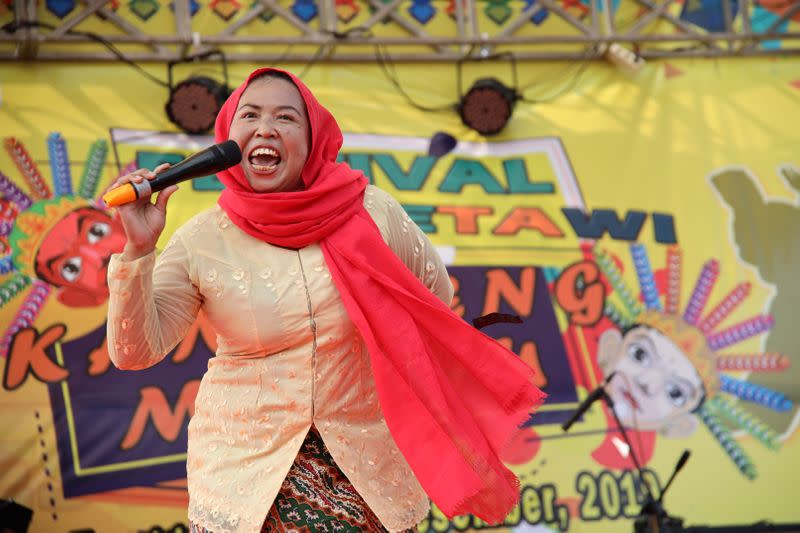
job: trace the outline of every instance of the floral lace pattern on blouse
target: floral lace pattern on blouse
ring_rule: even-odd
[[[187,471],[190,497],[189,520],[216,533],[257,533],[312,423],[316,426],[335,461],[388,530],[411,528],[425,517],[430,507],[426,496],[390,435],[379,405],[368,354],[362,338],[350,321],[327,267],[319,244],[295,251],[273,246],[241,232],[217,205],[198,215],[178,229],[158,259],[152,254],[127,263],[114,255],[109,266],[108,344],[112,362],[121,369],[143,369],[158,363],[179,342],[202,309],[217,332],[218,349],[202,379],[189,428]],[[389,194],[369,185],[363,202],[388,245],[419,279],[439,298],[449,304],[453,289],[443,263],[427,238]]]

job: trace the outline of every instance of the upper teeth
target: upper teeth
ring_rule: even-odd
[[[260,147],[251,152],[251,156],[265,155],[278,157],[278,153],[274,150],[270,148],[262,147]]]

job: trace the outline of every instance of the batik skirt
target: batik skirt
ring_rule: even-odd
[[[382,533],[387,531],[334,461],[317,430],[312,426],[288,474],[284,481],[263,525],[261,533],[355,533],[359,532]],[[192,523],[190,533],[214,533]]]

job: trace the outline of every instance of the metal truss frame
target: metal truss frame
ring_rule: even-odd
[[[175,28],[172,35],[148,34],[107,7],[108,0],[81,0],[83,8],[53,28],[37,26],[37,0],[15,0],[13,21],[19,26],[14,33],[0,32],[0,61],[25,60],[56,61],[119,61],[106,45],[142,45],[144,51],[125,53],[126,58],[137,61],[177,61],[213,50],[221,50],[229,61],[256,62],[376,62],[381,58],[370,50],[380,46],[393,61],[408,62],[454,61],[486,58],[502,52],[522,61],[549,60],[584,60],[602,57],[605,50],[612,43],[624,45],[643,58],[676,57],[714,57],[800,54],[800,32],[777,33],[781,24],[800,13],[800,0],[795,0],[764,32],[753,32],[749,23],[754,0],[738,0],[740,24],[734,24],[732,0],[722,0],[725,31],[711,33],[687,23],[668,11],[677,0],[620,0],[635,3],[641,13],[628,28],[616,28],[611,12],[611,0],[590,0],[586,16],[577,17],[564,7],[563,0],[537,0],[490,35],[479,29],[478,5],[482,0],[456,0],[454,33],[448,36],[434,36],[400,9],[405,0],[365,0],[374,11],[368,20],[355,28],[344,29],[336,15],[336,0],[316,0],[320,15],[313,25],[305,23],[275,0],[257,0],[246,13],[216,34],[201,34],[193,29],[189,0],[174,0]],[[298,37],[241,35],[237,33],[268,10],[301,33]],[[562,20],[564,31],[557,35],[524,36],[518,31],[543,9]],[[91,17],[98,17],[115,26],[115,33],[93,37],[78,31],[78,25]],[[387,19],[408,35],[387,37],[373,34],[373,27]],[[763,48],[763,41],[778,41],[780,48]],[[646,31],[655,22],[661,22],[658,32]],[[248,51],[235,50],[238,45],[248,45]],[[94,43],[93,49],[86,50],[86,43]]]

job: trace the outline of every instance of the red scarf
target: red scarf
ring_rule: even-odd
[[[385,243],[362,202],[367,180],[362,173],[335,161],[343,140],[338,124],[301,81],[289,73],[305,101],[311,128],[311,147],[302,174],[305,191],[261,194],[252,191],[239,165],[216,175],[226,187],[218,202],[240,229],[270,244],[297,249],[319,242],[348,314],[367,344],[382,411],[392,436],[428,496],[448,516],[472,513],[490,523],[500,523],[519,499],[519,481],[498,457],[513,431],[545,397],[533,384],[533,372],[520,358],[458,317],[420,282]],[[255,70],[227,101],[216,119],[216,142],[225,141],[241,95],[252,79],[268,69]]]

